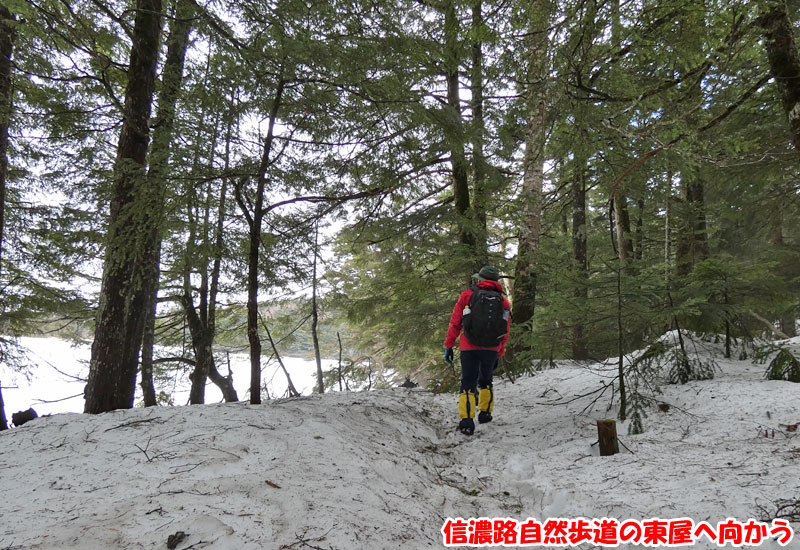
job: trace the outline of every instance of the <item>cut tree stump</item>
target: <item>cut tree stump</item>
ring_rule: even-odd
[[[609,456],[619,453],[619,449],[616,426],[616,421],[612,419],[597,420],[598,435],[600,454],[602,456]]]

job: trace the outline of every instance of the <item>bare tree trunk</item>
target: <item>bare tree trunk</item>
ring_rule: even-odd
[[[763,10],[757,22],[764,32],[766,39],[764,43],[768,56],[771,72],[776,82],[784,109],[787,115],[792,141],[796,149],[800,152],[800,93],[800,55],[797,50],[792,23],[787,14],[787,8],[785,0],[765,0],[762,4]]]
[[[143,284],[147,275],[145,267],[149,259],[146,242],[156,221],[151,214],[153,208],[163,208],[153,196],[145,177],[145,166],[149,137],[149,120],[152,107],[161,28],[161,0],[137,0],[123,119],[114,171],[114,189],[110,207],[110,220],[106,240],[104,270],[88,379],[85,391],[85,413],[100,413],[133,406],[139,355],[147,310],[147,294]]]
[[[258,295],[259,283],[258,279],[262,224],[265,213],[264,201],[269,169],[273,161],[271,157],[272,147],[274,140],[274,132],[286,82],[283,76],[283,67],[282,65],[268,121],[268,131],[264,144],[260,165],[252,216],[241,194],[237,188],[237,201],[249,224],[248,274],[247,281],[248,290],[247,309],[248,338],[250,349],[251,381],[250,386],[250,404],[261,404],[261,367],[260,358],[262,348],[258,330]]]
[[[523,163],[522,211],[523,215],[519,231],[519,244],[515,275],[513,313],[515,326],[522,327],[511,351],[516,355],[531,349],[527,332],[531,327],[535,307],[539,246],[540,242],[544,175],[544,151],[546,140],[546,122],[547,100],[546,96],[548,31],[552,6],[549,1],[531,2],[529,16],[530,31],[527,36],[527,87],[524,91],[526,102],[526,139]]]
[[[312,286],[312,338],[315,355],[316,366],[317,370],[317,392],[321,394],[324,393],[324,384],[319,341],[318,334],[318,324],[319,318],[318,314],[317,293],[317,273],[318,251],[318,238],[319,230],[317,225],[315,229],[314,258],[313,263]]]

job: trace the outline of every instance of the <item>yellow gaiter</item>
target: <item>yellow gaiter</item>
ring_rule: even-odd
[[[460,418],[474,418],[475,414],[475,402],[476,404],[475,394],[470,391],[466,390],[459,394],[459,414]]]
[[[488,387],[486,388],[481,388],[479,392],[479,402],[478,406],[480,411],[493,412],[494,402],[493,387]]]

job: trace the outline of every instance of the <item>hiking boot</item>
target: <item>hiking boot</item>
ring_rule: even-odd
[[[478,415],[478,422],[481,424],[487,423],[492,421],[492,415],[490,412],[486,411],[480,411]]]
[[[471,418],[463,418],[460,422],[458,428],[461,433],[465,435],[473,435],[475,429],[474,420]]]

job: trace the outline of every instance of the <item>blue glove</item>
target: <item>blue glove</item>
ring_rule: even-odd
[[[454,353],[453,348],[445,348],[445,352],[444,357],[445,362],[451,365],[453,364],[454,358]]]

